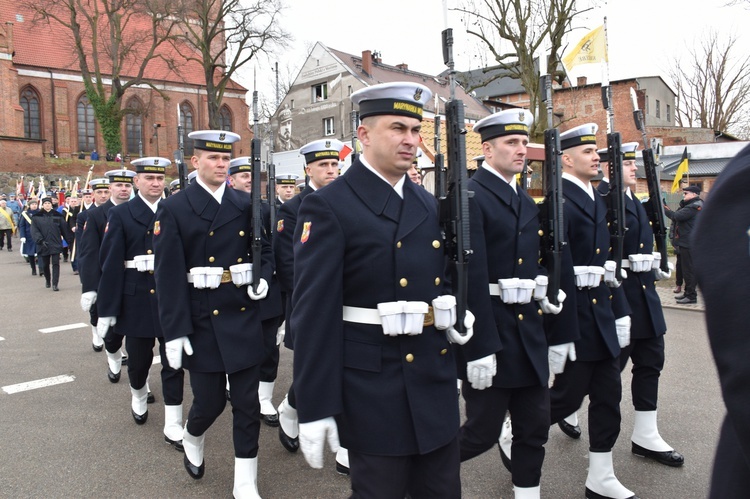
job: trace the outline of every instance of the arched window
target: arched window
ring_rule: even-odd
[[[20,104],[23,109],[24,117],[24,138],[41,139],[41,123],[40,102],[37,93],[28,87],[22,91],[20,98]]]
[[[128,112],[125,116],[126,140],[126,153],[132,156],[138,155],[142,157],[143,131],[142,124],[143,106],[139,99],[133,97],[128,102],[126,106]]]
[[[194,131],[193,110],[189,103],[183,102],[180,106],[181,120],[181,124],[184,136],[184,154],[187,159],[193,154],[193,140],[188,138],[188,134]]]
[[[96,147],[95,119],[93,106],[85,94],[78,100],[77,109],[78,131],[78,147],[79,151],[93,151]]]
[[[222,106],[219,113],[219,129],[226,131],[232,131],[232,117],[231,112],[227,106]]]

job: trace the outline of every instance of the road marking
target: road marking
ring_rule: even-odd
[[[44,334],[58,332],[67,330],[83,328],[89,326],[84,323],[74,323],[76,324],[71,324],[60,326],[48,328],[40,329],[39,331]]]
[[[0,337],[0,341],[4,341],[6,339],[4,337]]]
[[[49,378],[48,378],[2,387],[3,391],[8,394],[12,394],[31,390],[71,382],[75,380],[75,376],[71,375],[61,375]]]

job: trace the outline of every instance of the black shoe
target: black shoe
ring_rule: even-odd
[[[350,468],[336,461],[336,466],[335,468],[337,473],[341,475],[348,476],[350,475]]]
[[[172,440],[165,435],[164,439],[167,444],[174,446],[174,447],[177,451],[184,452],[184,448],[183,445],[182,440]]]
[[[597,493],[592,491],[587,487],[586,486],[585,493],[585,498],[588,499],[613,499],[607,496],[603,496]],[[625,499],[640,499],[636,496],[634,495],[632,496]]]
[[[676,300],[676,303],[681,304],[696,304],[698,299],[694,298],[683,297]]]
[[[46,288],[50,288],[51,286],[52,285],[48,282],[46,282],[45,286]]]
[[[121,372],[115,373],[113,373],[108,367],[108,372],[107,374],[108,378],[111,383],[118,383],[120,379],[121,375]]]
[[[39,276],[43,278],[44,276],[44,274],[41,270],[39,273]]]
[[[190,476],[194,479],[199,479],[203,477],[205,470],[205,460],[200,466],[196,466],[192,464],[186,455],[184,457],[184,464],[185,468]]]
[[[684,463],[684,457],[679,453],[673,450],[661,452],[651,451],[632,442],[632,453],[641,457],[652,459],[662,464],[672,467],[681,467]]]
[[[34,276],[38,274],[37,273],[36,269],[32,269],[32,274],[30,275]]]
[[[271,427],[278,427],[280,423],[279,422],[279,418],[278,414],[271,414],[267,415],[265,414],[261,414],[261,420],[267,425]]]
[[[288,451],[294,453],[299,449],[299,438],[292,438],[287,435],[283,430],[281,426],[279,426],[279,439],[283,447]]]
[[[139,415],[134,412],[131,407],[131,413],[133,418],[136,423],[136,424],[141,425],[145,424],[148,418],[148,409],[143,415]]]
[[[580,426],[576,425],[572,425],[563,420],[557,423],[559,427],[568,437],[575,439],[579,439],[581,435],[581,431]]]
[[[8,250],[8,252],[11,252],[12,250],[13,249],[9,247]]]
[[[66,263],[68,262],[68,257],[64,257],[64,258],[63,262]]]
[[[155,397],[152,392],[149,391],[147,395],[147,404],[153,404],[155,401]]]
[[[94,345],[92,342],[92,347],[93,351],[97,352],[101,352],[103,349],[104,344],[100,345]]]
[[[58,290],[59,292],[59,288],[57,284],[54,284],[52,287],[53,291],[57,292]]]

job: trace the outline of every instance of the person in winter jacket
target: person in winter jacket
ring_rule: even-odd
[[[33,199],[29,202],[28,209],[22,212],[19,218],[18,228],[20,240],[22,244],[22,254],[27,257],[32,270],[32,275],[37,275],[37,247],[32,234],[32,217],[39,212],[38,208],[39,204],[38,200]],[[41,261],[39,261],[40,267],[40,274],[43,275],[41,268]]]
[[[42,257],[46,287],[49,288],[51,280],[53,291],[59,291],[60,257],[63,238],[70,242],[72,237],[62,215],[53,209],[52,199],[46,196],[42,201],[42,208],[32,219],[31,229],[33,238],[37,246],[37,254]],[[50,275],[50,263],[52,272]]]

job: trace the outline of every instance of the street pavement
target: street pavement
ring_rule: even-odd
[[[183,455],[162,441],[163,410],[158,363],[152,367],[150,385],[158,403],[150,405],[148,423],[137,427],[130,414],[130,396],[125,367],[119,384],[108,382],[105,354],[92,351],[88,315],[79,309],[80,285],[69,264],[61,264],[60,293],[44,288],[44,279],[34,276],[15,248],[14,252],[0,251],[0,277],[3,282],[0,336],[0,497],[53,497],[57,498],[120,497],[228,498],[232,496],[233,464],[230,405],[207,433],[205,452],[206,472],[203,480],[192,480],[183,469]],[[687,463],[681,468],[669,468],[631,455],[629,439],[633,424],[629,367],[623,374],[622,431],[614,452],[615,471],[621,481],[643,499],[704,498],[707,494],[718,431],[725,412],[706,336],[704,317],[699,307],[665,308],[669,330],[666,337],[667,361],[661,379],[659,420],[662,437],[684,455]],[[342,498],[350,496],[349,479],[334,472],[334,454],[327,455],[324,470],[311,470],[300,453],[290,454],[278,443],[277,428],[261,427],[258,489],[264,498]],[[578,442],[567,437],[556,427],[551,427],[542,480],[542,498],[582,498],[587,470],[587,420],[585,411],[579,412],[584,435]],[[464,498],[513,498],[511,481],[495,448],[461,466]],[[291,379],[291,352],[283,348],[274,399],[278,405]],[[17,385],[39,380],[50,386],[18,391]],[[190,388],[185,386],[185,415],[190,404]],[[62,326],[70,329],[43,333],[39,331]],[[663,295],[675,302],[670,289],[664,288]]]

